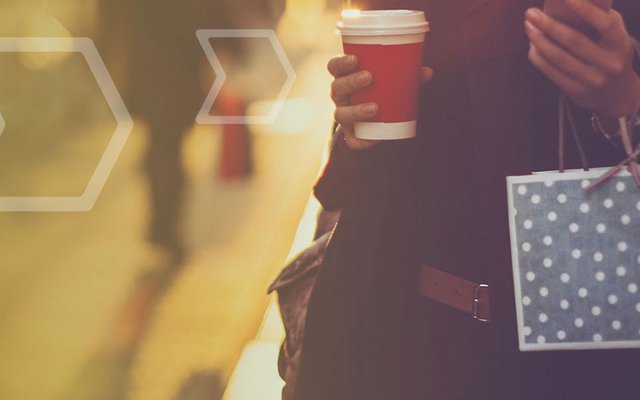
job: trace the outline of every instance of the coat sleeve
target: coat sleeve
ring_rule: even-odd
[[[341,209],[350,198],[352,198],[357,190],[358,177],[362,162],[363,154],[368,150],[358,151],[354,151],[350,150],[344,141],[343,136],[338,125],[334,125],[334,133],[332,141],[330,154],[328,162],[314,188],[314,193],[316,197],[326,211],[336,211]],[[393,8],[393,3],[388,0],[362,0],[353,3],[363,10],[370,9],[389,9]]]
[[[328,162],[314,188],[314,193],[324,210],[329,211],[337,211],[341,209],[349,199],[354,196],[357,185],[359,173],[361,168],[360,155],[356,152],[349,149],[344,141],[343,135],[340,127],[336,125],[336,130],[332,140],[331,149]]]
[[[614,8],[618,10],[622,15],[625,21],[627,29],[631,35],[640,40],[640,1],[636,0],[618,0],[614,2]]]
[[[629,34],[634,37],[636,41],[640,41],[640,1],[636,0],[618,0],[614,2],[614,8],[622,14]],[[634,61],[634,66],[637,74],[640,75],[640,51],[637,51]]]

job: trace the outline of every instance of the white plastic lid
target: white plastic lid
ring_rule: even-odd
[[[417,34],[424,33],[429,31],[429,24],[426,20],[424,12],[420,11],[404,10],[369,10],[365,11],[353,10],[344,10],[342,13],[342,19],[337,25],[338,29],[342,35],[368,36],[371,35],[394,35]]]

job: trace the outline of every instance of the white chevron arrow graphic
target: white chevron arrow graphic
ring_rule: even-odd
[[[200,29],[195,33],[216,75],[212,88],[198,114],[195,120],[200,124],[273,124],[283,106],[286,99],[293,86],[296,76],[294,69],[277,37],[276,33],[270,29]],[[210,41],[214,38],[265,38],[269,41],[287,76],[286,81],[281,89],[268,114],[260,116],[216,116],[210,115],[210,111],[226,79],[226,75],[221,63],[216,54]]]

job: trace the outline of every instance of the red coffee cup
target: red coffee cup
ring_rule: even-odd
[[[337,25],[342,37],[344,52],[358,57],[360,70],[369,70],[373,76],[373,84],[351,97],[353,104],[376,102],[380,108],[377,116],[368,121],[355,123],[355,136],[362,139],[393,140],[412,138],[416,135],[417,106],[421,75],[421,66],[424,38],[430,27],[423,12],[407,10],[382,10],[368,11],[346,10],[342,12],[342,19]]]

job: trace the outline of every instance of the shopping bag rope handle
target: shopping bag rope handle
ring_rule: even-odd
[[[635,149],[633,148],[632,131],[639,116],[640,106],[640,99],[639,99],[629,123],[627,119],[623,117],[618,120],[621,138],[626,153],[628,157],[617,165],[611,168],[584,189],[589,192],[600,186],[623,170],[625,165],[634,178],[639,188],[640,186],[640,166],[638,163],[638,157],[640,157],[640,143]],[[582,165],[584,170],[588,172],[588,163],[584,149],[577,130],[571,107],[570,101],[565,94],[561,92],[559,99],[559,171],[564,173],[565,165],[565,134],[566,124],[565,119],[568,120],[573,137],[579,152]],[[636,54],[640,59],[640,42],[632,36],[631,38],[635,49]]]

